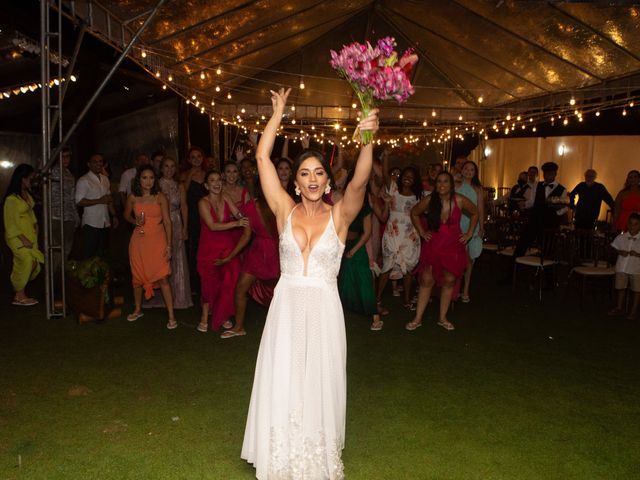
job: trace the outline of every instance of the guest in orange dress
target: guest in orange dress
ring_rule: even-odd
[[[217,331],[221,326],[227,330],[233,326],[229,318],[235,314],[234,293],[240,272],[240,262],[238,255],[250,239],[251,233],[248,220],[242,216],[232,199],[223,192],[223,180],[219,171],[212,170],[206,174],[204,184],[208,194],[198,202],[201,221],[201,229],[197,259],[197,267],[201,282],[202,315],[197,330],[203,332],[208,331],[208,318],[211,311],[211,327]],[[239,237],[236,232],[243,229]]]
[[[135,308],[134,312],[127,316],[127,320],[134,321],[143,316],[141,309],[143,289],[146,300],[154,296],[154,288],[160,288],[168,313],[167,329],[174,329],[178,325],[174,316],[173,301],[171,287],[169,282],[170,268],[172,229],[167,197],[160,191],[153,167],[149,165],[145,165],[139,168],[133,182],[132,194],[127,198],[124,215],[124,219],[136,226],[130,240],[129,253],[134,293]]]
[[[640,173],[636,170],[631,170],[628,174],[625,183],[625,187],[616,195],[613,218],[615,230],[619,232],[625,231],[629,217],[632,213],[636,213],[640,212]]]

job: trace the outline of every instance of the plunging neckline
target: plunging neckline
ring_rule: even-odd
[[[303,276],[307,276],[308,263],[311,256],[316,247],[320,242],[326,234],[329,229],[330,224],[333,222],[333,213],[331,208],[329,214],[329,219],[321,234],[318,238],[313,247],[309,246],[309,252],[305,260],[304,254],[302,249],[296,240],[295,236],[293,235],[292,222],[293,211],[297,208],[299,204],[292,208],[287,221],[288,225],[288,230],[291,236],[291,239],[294,243],[296,247],[296,250],[302,259],[303,263]],[[338,237],[338,243],[344,246],[340,240]],[[283,235],[287,231],[286,227]],[[337,231],[336,236],[337,238]],[[335,226],[334,229],[335,232]]]

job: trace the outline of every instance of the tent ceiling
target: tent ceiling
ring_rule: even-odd
[[[345,117],[335,112],[339,106],[348,111],[354,98],[349,87],[329,66],[329,51],[352,41],[374,40],[387,34],[396,37],[400,50],[412,46],[421,57],[413,79],[417,92],[402,109],[417,120],[435,109],[441,117],[489,118],[503,109],[519,108],[540,109],[566,101],[572,95],[584,100],[609,96],[640,88],[640,6],[622,2],[564,2],[473,0],[283,0],[225,0],[173,0],[165,3],[142,36],[141,42],[131,56],[166,83],[171,75],[171,85],[186,98],[195,95],[207,108],[214,99],[217,112],[229,112],[251,104],[257,113],[269,111],[268,90],[275,85],[294,86],[293,98],[301,117]],[[94,32],[116,45],[141,26],[156,0],[104,0],[100,2],[64,2],[69,14],[87,19]],[[101,9],[127,25],[127,35],[119,35]],[[92,10],[78,6],[93,3]],[[297,88],[302,78],[306,89]]]

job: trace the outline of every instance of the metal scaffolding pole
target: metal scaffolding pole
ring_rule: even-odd
[[[83,119],[95,102],[107,84],[122,62],[127,56],[142,33],[148,26],[158,11],[167,0],[158,0],[155,7],[151,11],[143,24],[133,36],[101,83],[88,101],[84,108],[77,117],[64,136],[61,141],[55,148],[42,170],[45,172],[50,169],[56,157],[69,140]],[[61,8],[58,13],[61,14]]]

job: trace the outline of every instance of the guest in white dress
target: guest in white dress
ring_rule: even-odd
[[[256,156],[261,184],[266,199],[275,216],[280,237],[279,245],[281,273],[267,317],[259,350],[241,457],[254,465],[257,479],[343,479],[344,472],[341,456],[345,438],[346,390],[346,344],[344,319],[336,282],[349,226],[362,206],[372,165],[372,144],[362,147],[353,178],[342,198],[332,206],[323,201],[323,195],[330,192],[332,186],[330,165],[318,151],[306,150],[296,160],[293,167],[293,178],[300,203],[296,204],[282,186],[270,156],[290,90],[272,92],[273,114],[258,145]],[[377,109],[359,124],[360,131],[378,131]]]

